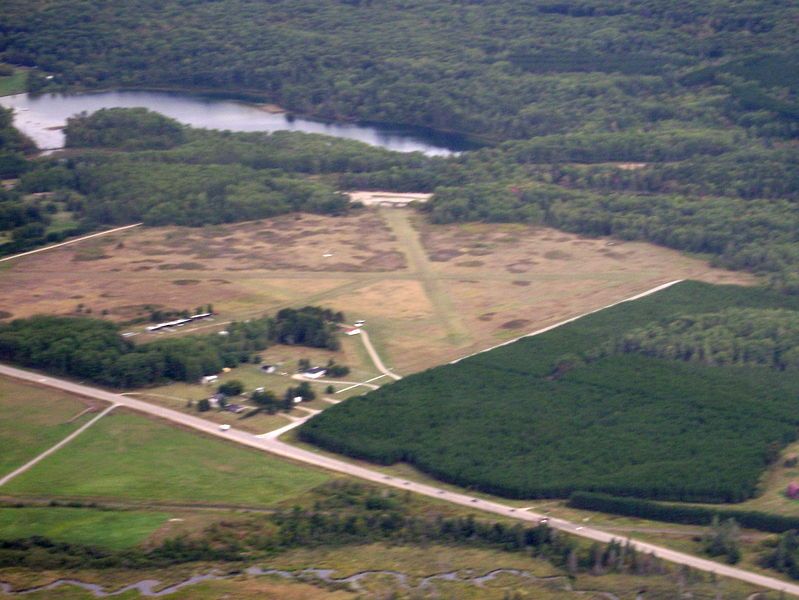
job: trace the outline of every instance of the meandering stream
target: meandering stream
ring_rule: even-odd
[[[338,578],[334,576],[336,570],[311,568],[295,571],[251,567],[242,572],[250,576],[275,576],[290,580],[310,583],[347,584],[357,591],[363,589],[363,580],[375,576],[386,576],[395,579],[397,584],[404,589],[424,589],[430,587],[437,581],[460,582],[480,587],[503,575],[509,575],[532,581],[549,582],[560,582],[563,589],[571,589],[567,578],[563,576],[539,577],[527,571],[516,569],[496,569],[482,575],[471,575],[469,571],[453,571],[438,573],[421,578],[415,583],[416,578],[401,572],[386,570],[373,570],[363,571],[346,577]],[[215,571],[205,574],[192,576],[178,583],[162,588],[160,581],[147,579],[110,591],[101,585],[83,582],[75,579],[60,579],[43,586],[14,590],[9,584],[0,582],[0,590],[5,594],[23,596],[29,594],[52,590],[64,586],[74,586],[89,592],[99,598],[111,597],[134,591],[145,597],[163,597],[174,593],[185,587],[206,581],[232,579],[237,574],[223,574]],[[605,592],[591,592],[611,600],[618,600],[618,596]]]

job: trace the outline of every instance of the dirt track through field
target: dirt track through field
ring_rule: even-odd
[[[471,339],[451,302],[448,294],[439,281],[439,276],[433,272],[428,256],[420,241],[418,232],[413,229],[409,220],[407,211],[395,209],[381,209],[382,214],[402,245],[409,263],[411,274],[422,282],[428,297],[435,308],[439,322],[444,325],[450,342],[455,345],[467,344]]]

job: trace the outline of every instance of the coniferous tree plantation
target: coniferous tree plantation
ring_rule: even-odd
[[[574,491],[597,491],[619,496],[702,502],[739,502],[754,495],[759,474],[776,458],[779,449],[796,438],[798,419],[799,372],[745,364],[718,366],[631,354],[580,361],[580,357],[592,355],[601,343],[652,323],[669,322],[691,310],[691,314],[717,313],[731,307],[790,316],[783,327],[794,327],[799,303],[789,297],[760,290],[686,282],[640,300],[624,303],[540,335],[406,378],[397,383],[333,407],[301,427],[300,438],[334,451],[385,464],[405,461],[445,481],[509,497],[566,497]],[[697,322],[720,321],[711,315]]]

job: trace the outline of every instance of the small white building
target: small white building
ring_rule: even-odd
[[[295,396],[293,399],[294,404],[298,404],[302,402],[303,401],[303,397],[301,396]]]
[[[307,378],[312,379],[318,379],[322,377],[327,373],[326,369],[319,367],[313,367],[313,368],[306,370],[302,375]]]
[[[201,379],[202,384],[210,384],[214,383],[218,380],[218,376],[216,375],[209,375],[202,377],[202,381]]]
[[[345,334],[350,336],[357,335],[361,333],[361,329],[357,327],[351,327],[344,330]]]

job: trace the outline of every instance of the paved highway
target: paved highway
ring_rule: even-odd
[[[297,422],[259,437],[233,428],[223,433],[216,424],[201,418],[96,388],[0,364],[0,374],[21,380],[31,382],[87,397],[101,400],[155,416],[205,433],[287,458],[376,483],[406,490],[483,511],[537,524],[543,515],[439,488],[394,477],[340,460],[286,444],[276,438],[301,423]],[[799,596],[799,585],[708,560],[648,543],[636,541],[632,543],[640,552],[651,553],[665,560],[722,576],[733,578],[764,588],[772,589]],[[561,519],[549,518],[549,525],[557,529],[603,543],[616,539],[624,542],[620,537],[598,529],[587,527]]]

